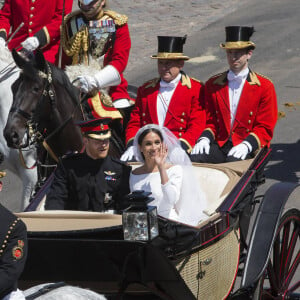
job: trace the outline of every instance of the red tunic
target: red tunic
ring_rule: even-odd
[[[121,78],[121,83],[117,86],[111,87],[109,93],[113,101],[124,98],[126,99],[130,99],[127,90],[128,84],[126,79],[124,78],[123,73],[124,72],[128,62],[131,45],[131,41],[128,26],[126,22],[126,24],[117,27],[116,32],[116,36],[115,41],[113,45],[106,53],[104,59],[104,66],[108,65],[112,65],[117,69],[120,74]]]
[[[188,146],[188,149],[191,150],[197,140],[205,127],[205,112],[200,105],[200,101],[203,89],[202,84],[195,80],[183,74],[181,80],[178,84],[172,96],[166,116],[164,124],[171,132]],[[157,98],[159,90],[159,83],[160,79],[154,79],[147,82],[138,89],[137,99],[126,130],[126,143],[133,139],[138,130],[146,124],[158,124],[157,105]]]
[[[128,62],[131,45],[131,41],[127,21],[127,16],[119,14],[116,12],[104,9],[103,14],[97,21],[107,22],[109,20],[113,20],[115,25],[115,35],[109,45],[104,55],[103,66],[112,65],[119,72],[121,79],[121,83],[117,86],[110,87],[109,94],[113,101],[125,98],[126,99],[130,100],[130,97],[127,91],[128,84],[123,74]],[[86,63],[83,51],[75,54],[70,51],[71,47],[69,42],[74,42],[74,38],[78,33],[82,31],[82,24],[86,24],[87,28],[90,26],[88,21],[80,10],[78,10],[73,12],[65,18],[65,24],[64,31],[66,42],[64,46],[67,55],[76,57],[75,63],[85,64]],[[81,47],[85,43],[81,43]],[[87,50],[90,52],[91,48]]]
[[[0,12],[0,32],[4,31],[8,39],[10,34],[15,32],[21,22],[24,22],[24,26],[20,29],[9,43],[8,45],[8,49],[19,48],[21,43],[28,37],[36,35],[40,41],[45,58],[52,63],[58,63],[58,53],[60,38],[60,26],[62,21],[63,3],[65,1],[65,15],[72,11],[73,0],[48,0],[49,1],[41,0],[6,0]]]
[[[234,146],[240,143],[244,140],[248,140],[253,146],[253,140],[256,141],[258,148],[270,145],[275,125],[277,121],[277,100],[274,85],[270,80],[259,74],[250,71],[247,79],[245,82],[240,98],[233,127],[231,128],[230,108],[229,99],[229,91],[227,77],[227,72],[219,74],[210,78],[205,85],[205,105],[207,113],[207,121],[206,128],[202,136],[208,135],[212,134],[214,138],[218,143],[221,148],[231,136],[231,138]]]

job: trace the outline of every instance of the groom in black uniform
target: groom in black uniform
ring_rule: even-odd
[[[54,178],[45,204],[45,210],[71,210],[94,211],[100,212],[111,209],[118,210],[124,208],[123,197],[130,192],[129,185],[129,177],[131,168],[124,163],[108,155],[109,147],[109,140],[111,133],[109,126],[112,118],[102,118],[82,122],[78,124],[81,128],[85,149],[85,153],[78,153],[62,158],[59,162],[54,174]]]

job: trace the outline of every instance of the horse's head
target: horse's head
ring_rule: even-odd
[[[6,125],[4,129],[4,135],[9,147],[16,148],[20,148],[28,145],[28,123],[39,115],[44,115],[46,111],[39,111],[41,105],[40,104],[43,98],[43,93],[48,83],[47,72],[46,70],[47,64],[42,53],[38,52],[34,58],[30,60],[23,57],[14,50],[12,51],[13,57],[16,64],[21,70],[19,78],[12,84],[13,100],[12,107],[11,107]]]
[[[79,128],[74,124],[73,120],[78,120],[82,118],[79,102],[79,90],[74,87],[71,83],[65,72],[46,61],[42,53],[38,50],[35,56],[28,60],[20,55],[15,51],[13,51],[13,57],[17,65],[21,70],[19,78],[12,84],[13,102],[4,131],[5,138],[9,147],[17,148],[21,148],[33,143],[40,142],[46,143],[57,156],[62,155],[69,151],[80,150],[82,145],[82,138]]]

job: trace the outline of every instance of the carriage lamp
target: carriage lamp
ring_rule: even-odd
[[[156,206],[148,206],[149,202],[153,201],[154,198],[148,196],[152,193],[143,191],[135,191],[130,194],[126,196],[129,203],[129,207],[123,211],[122,220],[123,226],[124,240],[139,241],[148,241],[153,239],[159,235],[158,228],[157,210]]]

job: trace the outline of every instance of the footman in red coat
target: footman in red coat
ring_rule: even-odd
[[[242,160],[253,157],[258,149],[265,146],[269,147],[273,136],[274,129],[277,119],[277,102],[276,95],[273,83],[267,78],[249,69],[248,64],[255,48],[255,44],[250,39],[254,31],[253,27],[231,26],[226,27],[226,42],[221,44],[220,47],[226,50],[227,58],[229,66],[229,70],[211,77],[205,84],[205,107],[207,115],[207,120],[206,127],[197,143],[192,151],[193,155],[191,160],[203,162],[219,163],[231,161]]]
[[[189,153],[205,127],[205,112],[201,105],[203,86],[198,80],[191,78],[182,71],[184,65],[184,61],[190,58],[183,54],[183,46],[186,40],[186,36],[182,37],[164,36],[158,36],[158,54],[150,58],[157,59],[158,71],[160,77],[148,81],[139,87],[135,106],[131,114],[130,120],[126,129],[126,137],[127,149],[121,159],[126,161],[133,159],[132,141],[135,135],[140,128],[147,124],[156,124],[167,127],[180,141],[183,148]]]

